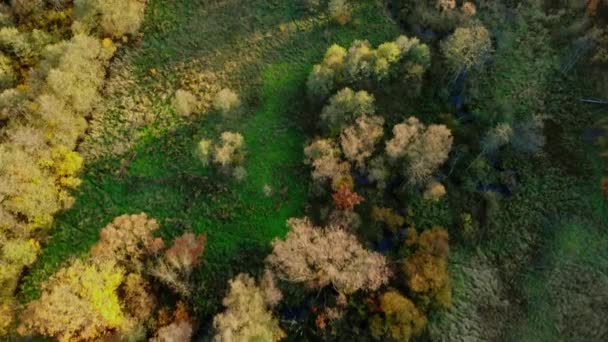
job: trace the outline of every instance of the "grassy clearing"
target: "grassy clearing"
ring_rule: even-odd
[[[303,214],[306,200],[308,173],[302,163],[302,149],[305,142],[305,128],[315,123],[307,109],[304,86],[308,72],[332,42],[348,45],[353,39],[368,39],[374,44],[396,38],[399,29],[386,17],[382,4],[370,1],[359,6],[352,25],[339,27],[329,23],[323,15],[309,15],[294,1],[228,1],[214,2],[182,0],[170,2],[155,0],[149,4],[143,40],[135,49],[126,52],[132,64],[126,65],[136,76],[137,82],[133,91],[150,97],[155,118],[138,130],[137,141],[129,151],[120,155],[108,155],[87,164],[75,205],[56,219],[51,236],[39,260],[26,277],[21,294],[25,302],[38,296],[40,284],[70,257],[84,255],[97,240],[99,230],[115,217],[127,213],[145,212],[161,222],[160,236],[169,240],[187,230],[208,234],[206,262],[194,276],[196,285],[195,309],[201,316],[217,312],[228,279],[239,272],[258,272],[272,239],[286,233],[285,219]],[[193,88],[204,101],[216,87],[207,88],[211,74],[220,85],[237,89],[245,101],[245,113],[236,120],[223,121],[216,112],[186,121],[174,115],[165,95],[180,87]],[[247,145],[247,180],[240,182],[202,167],[192,154],[197,142],[204,137],[216,137],[224,130],[242,131]],[[125,119],[109,114],[104,128],[123,125]],[[266,184],[273,190],[270,196],[264,195],[263,188]],[[154,67],[160,75],[152,78],[149,71]]]

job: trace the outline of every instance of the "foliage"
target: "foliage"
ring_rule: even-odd
[[[148,217],[144,212],[136,215],[123,215],[116,218],[109,224],[100,231],[100,240],[92,247],[91,252],[93,257],[105,259],[114,260],[125,268],[132,270],[141,270],[143,266],[144,258],[152,252],[153,245],[154,241],[153,234],[159,227],[157,221]]]
[[[200,263],[202,255],[205,249],[206,239],[205,235],[196,236],[195,234],[187,232],[176,238],[170,248],[166,250],[162,256],[158,258],[154,266],[151,270],[151,274],[163,283],[170,287],[182,296],[189,297],[191,293],[189,279],[192,272],[196,266]]]
[[[237,93],[232,90],[228,88],[224,88],[214,96],[213,105],[214,109],[226,116],[230,114],[235,112],[241,105],[241,101]]]
[[[427,320],[423,312],[420,311],[411,300],[405,297],[395,290],[391,290],[380,295],[380,307],[383,313],[384,317],[378,315],[373,317],[371,322],[373,335],[377,339],[381,339],[385,336],[393,341],[408,341],[413,337],[419,334],[427,324]]]
[[[196,109],[198,102],[195,95],[186,90],[180,89],[176,91],[176,92],[172,102],[172,106],[179,115],[184,116],[188,116],[192,114]]]
[[[221,143],[217,144],[214,149],[213,161],[223,167],[225,167],[242,163],[244,159],[244,138],[240,133],[228,132],[223,132],[221,135]]]
[[[285,240],[273,240],[273,253],[267,257],[267,262],[279,277],[288,281],[300,283],[305,282],[310,288],[323,288],[331,283],[337,291],[349,294],[360,290],[369,291],[374,291],[387,282],[390,274],[385,258],[380,254],[365,250],[353,235],[347,233],[344,229],[331,226],[324,228],[314,227],[308,218],[302,219],[290,219],[288,223],[291,229]]]
[[[133,35],[138,31],[142,23],[146,4],[146,0],[74,0],[74,8],[75,20],[73,26],[72,31],[89,33],[93,31],[100,30],[103,35],[119,38],[125,35]]]
[[[360,169],[365,169],[366,165],[366,160],[371,157],[375,149],[377,142],[383,137],[384,131],[383,127],[384,119],[380,116],[371,116],[363,115],[356,119],[355,124],[344,129],[340,136],[340,144],[345,157]]]
[[[407,242],[408,245],[415,245],[416,249],[411,255],[406,258],[403,268],[407,281],[408,286],[414,293],[435,296],[439,295],[443,297],[449,286],[449,276],[447,270],[449,249],[448,234],[446,230],[438,227],[429,230],[425,230],[417,236],[412,236]],[[449,305],[449,298],[441,298],[439,302],[443,305]]]
[[[95,261],[85,262],[76,260],[59,271],[44,284],[42,297],[38,300],[29,303],[21,317],[20,333],[34,333],[54,337],[61,341],[82,340],[100,338],[105,333],[114,329],[122,329],[126,327],[127,319],[120,304],[117,291],[123,280],[123,271],[110,261],[99,262]]]
[[[404,225],[405,221],[404,217],[396,213],[393,209],[384,207],[373,206],[371,215],[373,220],[385,223],[392,231],[396,231],[400,227]]]
[[[351,12],[352,10],[348,0],[330,0],[328,4],[328,8],[329,14],[332,19],[333,20],[341,25],[345,25],[347,23],[351,20]]]
[[[441,44],[441,50],[451,69],[455,74],[468,69],[476,65],[483,63],[485,58],[493,51],[492,43],[489,31],[483,26],[478,25],[469,27],[458,27],[451,36]]]
[[[420,184],[429,178],[441,164],[445,162],[451,149],[453,138],[449,129],[443,125],[431,125],[427,127],[414,117],[410,117],[403,123],[395,125],[393,129],[393,138],[386,143],[386,151],[387,155],[391,160],[396,161],[406,156],[408,162],[405,172],[409,182],[413,184]]]
[[[277,320],[272,316],[272,312],[268,309],[263,291],[256,284],[254,279],[250,276],[246,274],[239,274],[229,282],[229,291],[223,301],[226,311],[215,316],[213,322],[213,324],[216,334],[213,341],[221,341],[225,342],[238,341],[278,341],[284,338],[285,334],[280,328]]]
[[[360,204],[364,199],[355,192],[353,192],[347,185],[343,184],[338,187],[337,191],[332,194],[333,201],[336,207],[341,210],[353,210],[356,205]]]
[[[347,50],[336,44],[332,45],[327,51],[321,64],[315,65],[308,79],[307,86],[309,94],[313,99],[324,100],[339,87],[368,83],[372,81],[385,81],[402,73],[408,76],[406,80],[420,81],[425,72],[430,66],[430,53],[428,47],[417,39],[400,36],[393,42],[387,42],[374,49],[368,41],[362,40],[355,40]]]
[[[374,104],[374,97],[365,91],[361,91],[355,92],[351,89],[347,87],[338,92],[329,99],[329,103],[323,109],[321,116],[323,126],[330,130],[340,130],[353,123],[359,117],[366,114],[372,115],[375,111]]]
[[[350,164],[347,162],[342,160],[340,150],[336,144],[331,139],[317,139],[304,148],[304,153],[306,156],[305,163],[312,166],[312,178],[316,181],[332,180],[332,184],[337,183],[349,174],[350,170]]]

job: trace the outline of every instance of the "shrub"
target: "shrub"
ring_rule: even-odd
[[[214,109],[226,116],[230,114],[235,112],[241,105],[241,101],[237,93],[228,88],[224,88],[214,96],[213,105]]]
[[[482,150],[484,154],[492,154],[496,153],[499,149],[509,143],[513,134],[513,130],[509,124],[505,123],[500,123],[492,129],[486,133],[482,140]]]
[[[351,89],[347,87],[337,92],[329,101],[328,105],[323,108],[321,115],[321,119],[324,127],[329,130],[341,130],[346,126],[351,124],[359,117],[366,114],[372,115],[375,111],[374,102],[374,97],[365,91],[361,91],[355,92]]]
[[[328,8],[331,19],[341,25],[344,25],[350,21],[352,13],[351,7],[347,0],[330,0],[328,4]]]
[[[213,321],[213,325],[216,332],[214,341],[226,342],[239,341],[278,341],[284,338],[285,334],[281,329],[277,320],[273,317],[271,312],[265,302],[263,292],[256,284],[254,279],[248,275],[241,273],[233,279],[229,281],[229,291],[227,295],[223,300],[223,304],[227,310],[215,316]]]
[[[188,116],[192,114],[196,109],[198,102],[196,98],[191,92],[181,89],[176,91],[172,104],[173,107],[178,114],[182,116]]]
[[[42,295],[39,299],[28,304],[21,317],[22,325],[19,330],[22,334],[33,333],[56,338],[60,341],[97,339],[107,332],[111,330],[124,328],[127,322],[119,302],[117,291],[123,279],[123,272],[110,261],[106,262],[86,262],[75,260],[52,276],[43,286]]]
[[[345,157],[350,161],[356,164],[359,169],[365,169],[366,165],[366,161],[374,152],[376,143],[383,137],[384,132],[383,128],[384,120],[381,116],[370,116],[364,115],[356,119],[356,124],[344,129],[340,136],[340,143]]]
[[[211,157],[213,142],[209,139],[203,139],[198,143],[197,148],[197,155],[204,167],[208,166]]]
[[[493,50],[489,31],[482,25],[468,27],[459,27],[448,39],[441,43],[441,50],[449,65],[453,72],[458,73],[463,70],[468,69],[482,62]]]
[[[244,159],[244,137],[239,133],[227,132],[223,132],[221,136],[221,143],[216,145],[214,152],[214,162],[223,167],[242,163]]]
[[[325,228],[314,227],[308,218],[302,219],[291,219],[287,222],[291,228],[285,240],[277,240],[272,241],[273,251],[267,258],[268,263],[280,278],[293,282],[305,282],[310,288],[323,288],[331,283],[337,291],[347,294],[360,290],[369,291],[374,291],[387,282],[390,274],[385,258],[380,254],[365,250],[359,243],[356,237],[339,228],[330,226]]]
[[[410,117],[404,123],[396,125],[393,129],[394,138],[386,143],[386,154],[394,161],[406,156],[408,163],[405,170],[405,174],[411,184],[420,184],[430,177],[437,168],[446,161],[452,146],[453,138],[448,128],[443,125],[431,125],[427,128],[414,117]]]
[[[381,295],[380,300],[380,306],[384,314],[383,318],[377,315],[372,320],[372,332],[375,338],[379,339],[386,336],[393,341],[408,341],[413,337],[419,334],[427,324],[427,320],[423,312],[420,311],[411,300],[403,296],[394,289]]]

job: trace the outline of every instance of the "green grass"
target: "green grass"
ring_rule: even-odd
[[[169,2],[156,0],[149,3],[143,42],[128,53],[134,55],[132,68],[138,76],[140,88],[154,99],[158,89],[148,75],[148,69],[155,68],[163,75],[162,84],[177,84],[182,80],[204,71],[219,73],[228,62],[238,63],[238,68],[222,79],[239,92],[245,100],[245,112],[236,120],[224,121],[214,112],[186,122],[173,115],[167,100],[155,100],[153,106],[158,119],[140,130],[142,134],[135,148],[120,156],[110,156],[86,165],[81,186],[74,194],[77,200],[73,207],[56,218],[50,238],[44,247],[41,257],[25,277],[20,296],[26,302],[38,297],[41,283],[56,271],[61,264],[72,257],[85,255],[98,238],[99,230],[118,215],[145,212],[161,223],[159,235],[169,241],[186,230],[208,235],[205,262],[194,276],[194,310],[201,315],[208,315],[218,311],[229,278],[241,272],[259,273],[273,238],[286,235],[286,218],[303,215],[307,197],[308,171],[302,162],[307,127],[315,124],[314,116],[309,113],[305,92],[306,78],[314,63],[318,62],[331,43],[349,44],[353,39],[369,39],[374,45],[398,36],[398,29],[386,16],[381,3],[367,2],[359,6],[352,24],[341,27],[327,22],[323,16],[310,16],[293,1],[226,1],[213,4],[183,0]],[[247,146],[246,169],[249,176],[241,183],[210,168],[203,168],[192,152],[201,138],[217,138],[223,130],[242,131]],[[266,184],[274,190],[271,196],[265,196],[262,189]],[[268,38],[252,44],[255,33]],[[195,66],[186,72],[182,63],[190,63]],[[281,23],[288,29],[279,30]]]

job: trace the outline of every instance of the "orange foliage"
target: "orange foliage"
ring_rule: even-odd
[[[351,191],[347,185],[341,185],[336,192],[331,195],[337,208],[344,210],[351,210],[357,205],[361,203],[365,199],[353,191]]]

